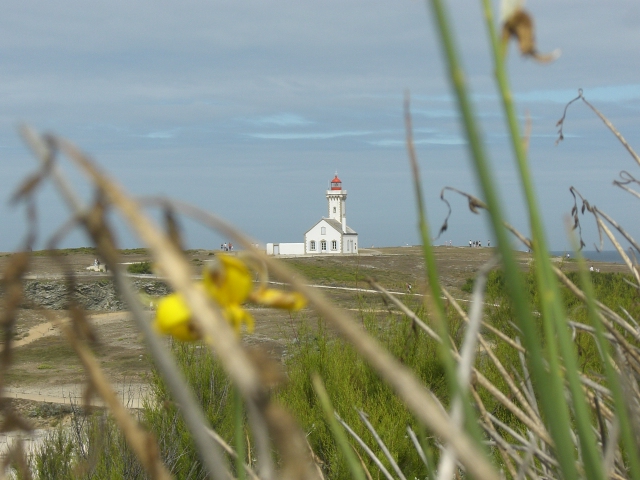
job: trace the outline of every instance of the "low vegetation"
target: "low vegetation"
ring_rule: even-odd
[[[352,346],[329,332],[322,320],[312,329],[302,322],[295,331],[283,361],[287,380],[274,391],[277,401],[291,411],[303,429],[322,469],[329,479],[351,479],[349,467],[334,438],[312,386],[311,374],[317,374],[322,378],[335,410],[363,441],[374,448],[385,468],[389,470],[393,468],[377,448],[375,438],[362,422],[360,412],[364,413],[407,478],[419,478],[424,475],[425,466],[405,428],[413,429],[425,445],[436,446],[410,412]],[[103,412],[75,421],[83,427],[72,435],[64,425],[52,434],[32,459],[32,465],[39,478],[111,478],[115,475],[133,479],[146,478],[143,469],[132,452],[122,453],[128,446],[114,422]],[[443,364],[436,354],[438,343],[416,327],[410,318],[392,313],[384,318],[368,313],[367,305],[360,305],[364,328],[405,365],[409,367],[440,400],[445,408],[451,407]],[[151,377],[152,395],[139,414],[139,420],[157,438],[163,461],[177,478],[206,478],[193,441],[162,376],[155,369]],[[174,343],[173,352],[212,428],[229,444],[234,443],[234,389],[220,362],[199,345]],[[599,273],[593,275],[596,297],[605,304],[627,309],[632,315],[640,315],[640,305],[628,275]],[[486,290],[488,303],[495,305],[487,308],[485,322],[505,333],[514,333],[503,273],[498,269],[488,275]],[[526,426],[488,392],[479,391],[485,408],[516,432],[526,432]],[[593,360],[597,355],[596,346],[592,337],[581,332],[576,340],[582,371],[601,376],[602,371]],[[485,337],[503,366],[520,364],[516,351],[489,332]],[[564,288],[565,304],[574,321],[588,322],[582,302]],[[493,363],[484,358],[479,365],[478,370],[501,389],[508,389]],[[462,326],[453,316],[448,321],[449,334],[458,349],[461,342]],[[354,441],[353,446],[370,472],[379,468]],[[533,272],[526,276],[533,304],[538,296]],[[245,424],[247,451],[251,451],[253,441],[249,426]],[[425,312],[416,304],[418,318],[427,320]],[[437,461],[440,455],[434,452],[432,461]],[[52,368],[48,363],[37,368]],[[108,430],[106,442],[102,436]]]
[[[153,274],[152,262],[137,262],[137,263],[133,263],[127,266],[127,272],[133,274]]]

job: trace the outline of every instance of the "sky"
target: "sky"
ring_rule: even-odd
[[[347,191],[347,224],[359,233],[360,247],[419,244],[415,198],[404,137],[403,92],[410,91],[415,141],[429,223],[436,234],[448,211],[439,198],[442,187],[451,186],[481,197],[445,71],[429,5],[416,0],[164,1],[4,0],[0,22],[0,252],[20,248],[26,231],[24,206],[8,203],[13,191],[38,166],[16,129],[22,124],[65,137],[77,145],[134,196],[167,196],[197,205],[228,220],[259,242],[302,242],[304,233],[327,213],[325,192],[336,171]],[[575,186],[588,200],[615,218],[635,236],[640,236],[637,199],[611,185],[622,169],[640,177],[638,166],[606,127],[584,104],[576,103],[569,109],[562,142],[556,146],[558,120],[578,89],[615,124],[632,146],[640,147],[636,132],[640,131],[640,3],[635,0],[530,0],[524,7],[534,16],[538,49],[544,53],[560,48],[560,58],[545,66],[521,57],[512,43],[507,59],[511,86],[522,124],[531,119],[530,166],[551,250],[569,248],[565,224],[574,202],[568,187]],[[509,221],[528,235],[528,221],[495,83],[480,1],[450,0],[447,4],[490,162]],[[467,245],[470,239],[485,242],[493,238],[485,216],[470,213],[462,196],[447,195],[453,209],[448,231],[434,242]],[[50,184],[37,194],[38,249],[70,216]],[[189,220],[181,222],[188,248],[216,248],[227,239]],[[84,198],[92,198],[85,178],[62,163],[68,177]],[[583,237],[589,250],[599,241],[592,220],[583,216]],[[139,247],[140,241],[117,221],[120,247]],[[59,245],[64,248],[91,244],[80,232],[71,232]]]

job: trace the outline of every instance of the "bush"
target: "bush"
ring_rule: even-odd
[[[147,261],[143,262],[133,263],[127,266],[127,272],[133,274],[153,274],[152,263]]]

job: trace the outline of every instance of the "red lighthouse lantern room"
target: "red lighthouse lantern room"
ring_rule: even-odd
[[[334,178],[331,182],[331,190],[342,190],[342,183],[341,181],[336,174]]]

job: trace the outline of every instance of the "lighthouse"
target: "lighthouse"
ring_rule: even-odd
[[[330,189],[326,191],[326,196],[328,203],[328,210],[329,214],[327,218],[337,220],[341,225],[342,233],[346,233],[346,205],[347,191],[342,189],[342,183],[336,174],[330,184]]]
[[[328,207],[328,216],[324,217],[304,234],[304,254],[358,254],[358,234],[347,225],[346,214],[346,204],[347,192],[343,187],[342,182],[336,173],[334,177],[329,184],[329,189],[325,191]]]

